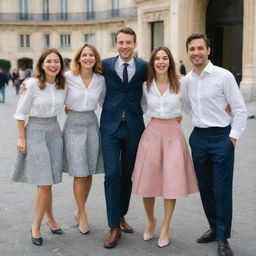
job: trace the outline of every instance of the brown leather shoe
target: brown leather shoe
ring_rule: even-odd
[[[121,217],[120,220],[120,228],[122,232],[129,233],[134,233],[133,229],[132,228],[126,221],[124,217]]]
[[[118,243],[118,241],[121,237],[121,231],[119,227],[115,228],[110,228],[110,229],[105,239],[104,243],[104,247],[107,248],[114,248]]]

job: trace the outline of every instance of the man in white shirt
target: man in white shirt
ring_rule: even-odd
[[[189,140],[191,148],[194,165],[197,176],[203,207],[209,223],[210,229],[201,236],[197,241],[199,243],[207,243],[218,239],[218,256],[229,256],[234,255],[229,245],[227,240],[230,236],[232,217],[232,189],[234,158],[234,151],[236,143],[246,126],[247,112],[243,98],[236,82],[232,74],[227,70],[213,65],[208,59],[210,52],[210,42],[204,34],[193,34],[187,38],[186,45],[188,56],[194,66],[192,71],[188,73],[185,79],[185,91],[187,94],[187,111],[191,112],[193,125],[195,126]],[[233,116],[231,117],[226,113],[225,108],[230,103]]]

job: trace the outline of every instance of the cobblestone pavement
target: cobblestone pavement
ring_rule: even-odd
[[[6,104],[0,104],[0,195],[0,256],[19,256],[26,255],[48,256],[52,255],[63,256],[124,256],[128,255],[139,256],[160,255],[183,256],[217,256],[217,242],[202,245],[195,242],[198,236],[208,228],[198,193],[185,199],[178,200],[174,215],[171,223],[170,234],[171,243],[168,247],[161,249],[156,246],[161,223],[163,206],[161,198],[156,200],[156,215],[157,219],[156,236],[152,241],[143,242],[142,236],[145,224],[145,216],[141,199],[133,196],[131,202],[127,220],[135,229],[135,234],[123,234],[119,244],[116,248],[109,250],[103,248],[102,244],[107,230],[105,202],[103,184],[103,175],[94,176],[92,189],[88,201],[87,208],[91,231],[88,235],[83,236],[78,231],[74,217],[75,206],[72,191],[72,179],[65,174],[63,183],[54,186],[54,195],[53,199],[55,216],[65,233],[62,237],[51,234],[44,220],[42,226],[42,234],[45,242],[41,248],[32,245],[30,237],[30,229],[33,217],[33,209],[35,193],[35,187],[30,185],[9,182],[16,153],[15,145],[17,137],[15,122],[12,118],[16,108],[18,98],[14,92],[14,88],[8,85]],[[234,206],[232,238],[230,242],[236,256],[256,256],[255,234],[256,226],[256,169],[256,119],[248,119],[247,128],[240,140],[236,150],[236,160],[234,176]],[[188,135],[192,128],[189,120],[184,117],[183,124],[185,134]]]

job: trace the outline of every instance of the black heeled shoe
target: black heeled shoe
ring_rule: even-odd
[[[32,229],[31,231],[31,236],[32,242],[34,245],[41,246],[43,242],[43,241],[42,237],[38,238],[34,238],[32,234]]]
[[[48,226],[52,233],[56,235],[62,235],[64,233],[62,229],[61,228],[57,229],[51,229],[50,225],[47,223]]]

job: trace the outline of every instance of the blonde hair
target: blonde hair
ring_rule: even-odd
[[[94,66],[93,67],[93,72],[98,74],[102,74],[102,68],[101,59],[99,54],[95,46],[92,45],[88,43],[84,43],[81,47],[78,48],[71,62],[71,73],[74,75],[79,75],[81,71],[81,65],[79,61],[80,57],[82,52],[85,47],[89,47],[93,52],[95,56],[95,60],[96,62]]]

